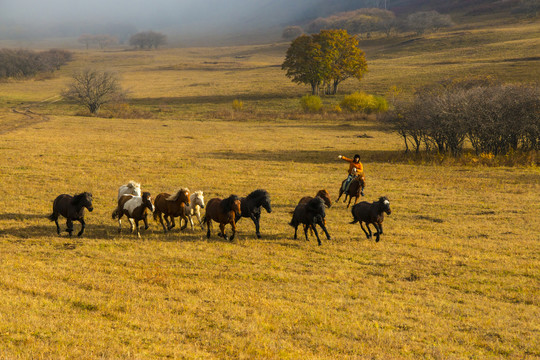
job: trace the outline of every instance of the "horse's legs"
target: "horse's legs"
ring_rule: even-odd
[[[353,206],[356,205],[357,202],[359,198],[360,197],[356,196],[355,199]]]
[[[132,217],[131,219],[128,215],[128,219],[130,223],[131,231],[132,233],[135,226],[134,221],[134,220]]]
[[[182,220],[184,220],[184,224],[185,225],[181,226],[180,230],[184,230],[187,226],[188,222],[188,219],[185,214],[181,214],[180,217],[179,221],[180,225],[182,224]]]
[[[138,238],[141,238],[139,227],[139,220],[137,219],[135,219],[134,222],[137,235]]]
[[[229,224],[231,224],[232,230],[232,234],[229,240],[232,242],[234,240],[236,232],[236,225],[234,220]]]
[[[318,242],[319,247],[321,245],[322,245],[321,241],[316,228],[315,224],[312,224],[312,227]],[[306,233],[306,238],[307,236],[307,231]]]
[[[325,223],[324,218],[323,220],[319,222],[319,225],[323,230],[327,238],[327,240],[331,240],[331,236],[329,234],[325,225]],[[315,224],[313,227],[315,228]]]
[[[72,220],[68,218],[66,222],[67,227],[66,231],[68,232],[70,237],[72,236],[73,228],[73,222]]]
[[[257,239],[261,239],[260,228],[260,215],[252,215],[251,218],[255,225]]]
[[[309,241],[308,234],[308,229],[312,226],[304,224],[304,230],[306,241]]]
[[[145,229],[146,231],[149,227],[147,218],[147,214],[145,214],[143,218],[143,221],[145,225]]]
[[[298,225],[295,226],[295,231],[293,239],[295,239],[296,241],[297,237],[297,231]]]
[[[80,237],[84,232],[85,228],[85,223],[84,218],[80,218],[79,221],[81,224],[81,229],[77,235],[78,236]]]
[[[202,221],[201,218],[200,214],[197,210],[196,215],[199,222],[199,224],[204,231],[204,226]]]
[[[119,225],[118,229],[118,233],[121,233],[122,229],[121,224],[121,219],[123,215],[123,212],[119,212],[118,215],[118,225]]]
[[[221,223],[220,224],[219,226],[220,230],[220,235],[218,235],[224,238],[224,240],[228,240],[228,239],[225,233],[225,224]]]
[[[370,228],[369,223],[366,222],[366,226],[368,231],[369,231],[369,238],[372,238],[373,233],[372,232]]]
[[[211,222],[210,218],[206,218],[207,230],[207,238],[210,238],[211,234],[210,227],[211,229]]]
[[[347,208],[349,208],[352,198],[352,196],[349,196],[349,202],[348,200]]]
[[[158,215],[158,216],[160,224],[161,224],[165,233],[167,232],[167,228],[164,223],[163,219],[163,215],[160,211]]]
[[[339,195],[335,202],[338,202],[341,197],[343,193],[342,187],[340,187],[339,194]]]
[[[57,234],[60,235],[60,227],[58,221],[58,216],[56,216],[55,221],[54,219],[57,229]]]
[[[375,241],[378,242],[379,242],[380,238],[380,234],[382,233],[382,229],[378,227],[380,226],[378,225],[375,221],[374,226],[377,231],[375,234],[376,238]]]
[[[368,226],[369,234],[368,233],[364,228],[362,224],[362,221],[360,221],[360,225],[365,234],[368,240],[369,238],[370,240],[371,234],[371,230],[370,230],[368,225],[366,223],[367,228]]]
[[[189,220],[191,227],[192,232],[194,229],[194,223],[192,219],[192,215],[188,214],[187,217]]]
[[[175,217],[171,215],[167,216],[166,214],[165,219],[167,222],[168,230],[170,230],[176,226],[174,218]],[[169,226],[169,221],[167,221],[167,218],[169,217],[171,221]],[[180,221],[181,223],[181,220]]]

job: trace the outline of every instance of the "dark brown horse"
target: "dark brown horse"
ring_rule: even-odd
[[[117,231],[121,232],[121,219],[123,215],[127,216],[130,222],[132,234],[135,228],[140,239],[139,222],[142,219],[145,225],[145,230],[149,228],[147,218],[148,210],[154,212],[154,206],[149,192],[143,192],[141,197],[129,194],[121,195],[118,201],[118,207],[113,212],[112,217],[113,219],[118,218],[119,230]]]
[[[294,239],[297,239],[297,229],[300,224],[304,224],[304,231],[307,242],[308,240],[308,228],[312,228],[318,241],[318,245],[322,245],[315,225],[318,225],[322,228],[329,240],[331,239],[324,222],[325,216],[325,206],[323,201],[320,197],[316,197],[304,204],[298,204],[294,210],[292,219],[290,225],[295,228]]]
[[[176,194],[172,196],[167,193],[161,193],[155,197],[155,202],[154,220],[160,222],[165,232],[175,227],[175,217],[180,217],[181,230],[184,230],[187,226],[188,221],[186,209],[186,206],[190,204],[190,196],[189,189],[183,188],[178,190]],[[162,218],[164,217],[167,225],[166,228]],[[182,219],[185,223],[182,227]],[[171,221],[169,223],[169,217]]]
[[[354,220],[351,224],[359,222],[362,229],[369,240],[372,236],[372,233],[369,224],[373,224],[377,231],[375,234],[376,238],[376,242],[378,242],[383,231],[382,224],[385,212],[389,215],[391,214],[390,203],[387,197],[380,197],[378,201],[371,203],[363,201],[353,206],[351,210]],[[366,223],[369,233],[363,228],[362,222]]]
[[[47,218],[51,221],[54,221],[56,225],[58,235],[60,235],[60,229],[58,221],[59,214],[67,219],[66,223],[67,227],[66,230],[71,238],[73,230],[73,220],[81,222],[81,229],[77,235],[80,236],[84,233],[85,226],[84,215],[84,208],[87,208],[89,212],[93,212],[92,199],[93,201],[92,193],[84,192],[73,196],[66,194],[59,195],[53,202],[53,213]]]
[[[241,216],[241,202],[237,195],[231,195],[226,199],[214,198],[208,201],[206,208],[206,213],[202,221],[207,223],[207,238],[210,238],[211,234],[210,229],[212,220],[219,222],[220,232],[218,235],[222,237],[226,240],[228,239],[225,233],[225,228],[226,224],[230,224],[232,228],[232,234],[229,241],[233,241],[236,231],[236,225],[235,218]]]
[[[240,198],[241,204],[241,215],[238,215],[235,220],[237,222],[243,217],[247,218],[251,218],[255,226],[256,234],[257,238],[261,239],[260,228],[260,224],[261,208],[264,208],[268,213],[272,213],[271,205],[270,196],[267,191],[262,189],[258,189],[249,194],[248,196]]]
[[[330,199],[330,195],[326,189],[323,189],[318,191],[315,197],[319,197],[323,200],[326,207],[330,208],[332,204]],[[302,198],[301,198],[298,204],[306,204],[314,198],[310,196],[306,196]],[[311,235],[313,235],[313,230],[311,227]],[[326,221],[324,218],[324,223],[326,226]],[[308,225],[303,225],[306,226]]]
[[[354,205],[356,204],[360,196],[362,191],[365,186],[365,180],[361,177],[357,175],[351,182],[347,192],[345,192],[345,196],[344,201],[345,203],[347,201],[347,197],[349,197],[349,201],[347,205],[347,209],[350,205],[351,201],[354,196],[355,198]],[[339,190],[339,195],[336,201],[337,203],[344,192],[343,190],[343,186],[346,180],[344,180]]]

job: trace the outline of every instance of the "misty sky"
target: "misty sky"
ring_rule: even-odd
[[[248,26],[268,26],[285,24],[293,19],[309,2],[315,3],[319,0],[0,0],[0,29],[11,24],[41,26],[62,25],[75,23],[94,24],[114,23],[135,25],[140,30],[160,30],[170,28],[195,30],[199,28],[203,29],[238,28],[244,23]]]

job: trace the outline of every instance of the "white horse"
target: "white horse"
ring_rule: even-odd
[[[191,194],[190,199],[190,204],[185,206],[186,215],[189,219],[191,225],[191,229],[194,230],[194,223],[191,216],[195,215],[196,216],[202,229],[205,229],[201,220],[200,209],[205,207],[203,192],[199,190]]]
[[[120,186],[118,192],[118,201],[122,195],[128,195],[141,196],[141,185],[135,181],[131,180],[126,184]]]
[[[117,201],[119,201],[122,196],[125,195],[131,195],[139,197],[141,197],[141,185],[135,181],[131,180],[126,184],[120,186],[118,192],[118,197]],[[120,216],[121,210],[118,206],[117,207],[113,212],[113,219],[116,215],[116,217]],[[132,220],[130,218],[130,221],[132,225],[134,224]]]

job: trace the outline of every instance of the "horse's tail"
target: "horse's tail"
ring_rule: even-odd
[[[157,222],[159,219],[159,211],[158,213],[157,208],[153,213],[154,222],[155,221]]]
[[[47,216],[47,219],[51,221],[54,221],[58,219],[58,214],[55,212],[54,211],[51,215]]]
[[[353,217],[353,221],[349,223],[351,224],[355,224],[359,222],[361,220],[359,219],[358,219],[356,215],[354,210],[356,205],[351,208],[351,212]]]

